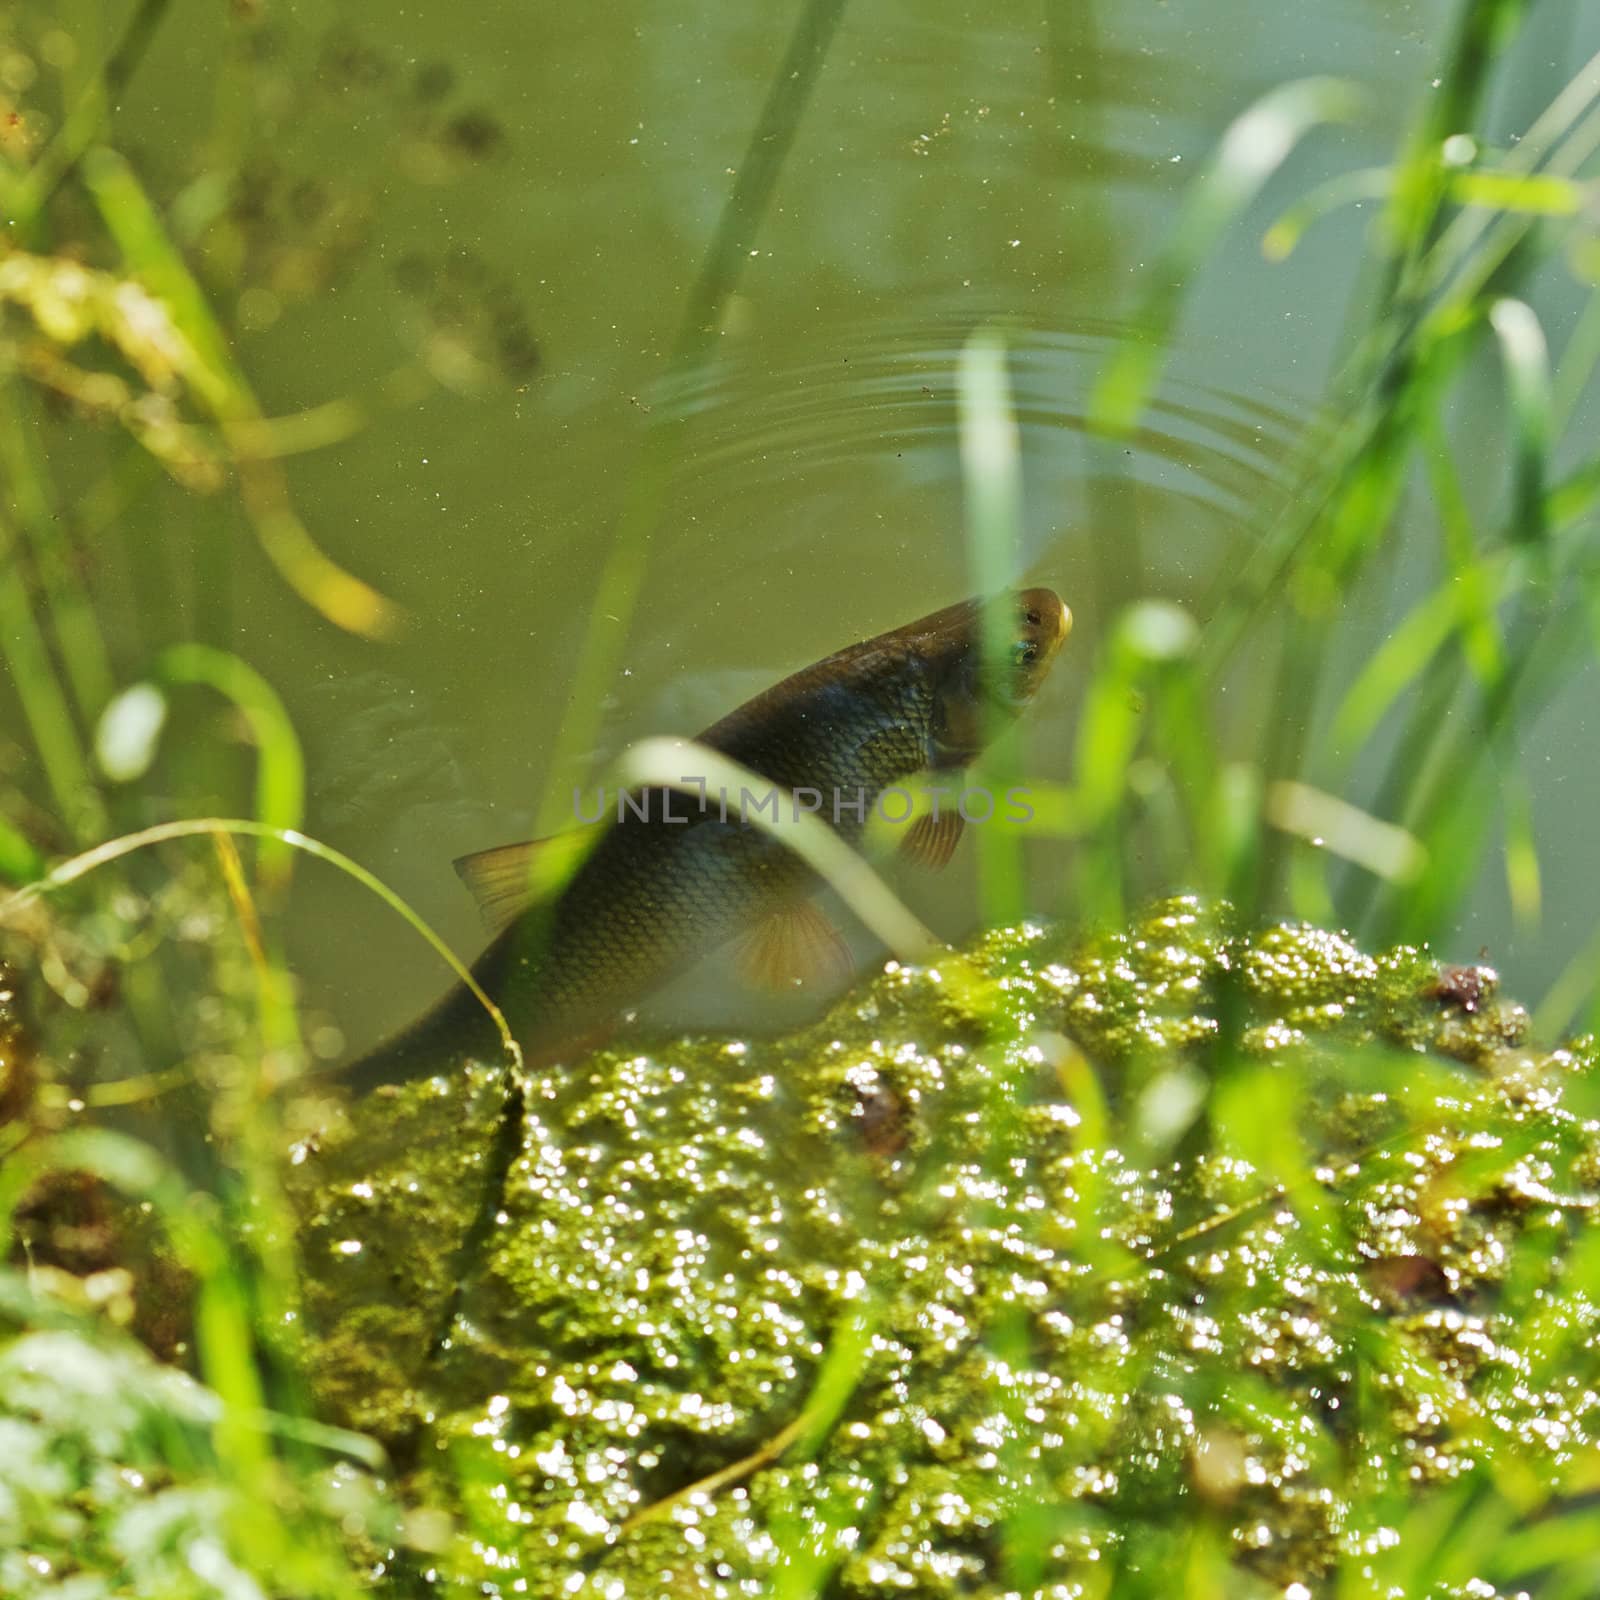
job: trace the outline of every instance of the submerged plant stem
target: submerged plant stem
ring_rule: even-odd
[[[70,709],[44,637],[27,594],[17,559],[18,542],[15,530],[0,511],[0,645],[61,820],[74,838],[82,840],[103,828],[102,807]]]
[[[55,867],[45,877],[0,900],[0,920],[47,894],[137,851],[171,840],[227,833],[274,840],[325,861],[356,880],[409,923],[435,950],[482,1006],[496,1026],[510,1061],[520,1065],[521,1053],[499,1009],[444,940],[399,895],[375,875],[339,851],[305,835],[249,819],[211,817],[173,821],[111,839]]]
[[[848,0],[807,0],[752,134],[686,306],[683,321],[663,378],[667,386],[679,384],[700,368],[712,344],[721,316],[744,270],[755,237]],[[601,706],[624,647],[646,573],[649,550],[684,427],[683,417],[671,414],[648,423],[586,621],[568,699],[547,769],[548,778],[539,813],[541,833],[553,832],[565,819],[565,785],[598,733]]]
[[[18,385],[0,380],[0,458],[13,491],[16,514],[29,543],[54,632],[59,641],[64,672],[80,717],[87,726],[99,714],[114,692],[114,678],[106,644],[86,587],[79,575],[62,518],[53,508],[54,497],[35,440],[35,417],[21,405]]]
[[[30,238],[38,218],[62,184],[74,173],[85,154],[102,135],[111,109],[125,90],[142,61],[170,7],[171,0],[141,0],[97,80],[69,112],[60,129],[31,168],[12,186],[8,207],[15,238]]]

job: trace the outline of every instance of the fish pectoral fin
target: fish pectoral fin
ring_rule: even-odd
[[[841,986],[852,974],[855,967],[845,940],[828,919],[811,901],[801,900],[768,915],[741,937],[738,953],[740,972],[751,985],[770,990],[784,990],[803,985]]]
[[[951,860],[964,830],[964,820],[958,810],[940,810],[937,816],[926,811],[911,825],[899,845],[899,851],[906,859],[931,870],[942,870]]]
[[[454,868],[475,898],[487,930],[497,934],[524,910],[546,898],[565,883],[597,841],[604,827],[590,826],[538,840],[517,842],[463,855],[454,861]]]

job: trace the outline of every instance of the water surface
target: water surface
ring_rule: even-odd
[[[1028,730],[1029,773],[1068,776],[1076,690],[1118,606],[1151,595],[1186,605],[1204,628],[1220,579],[1236,568],[1286,491],[1289,448],[1323,396],[1357,286],[1371,211],[1353,207],[1318,225],[1287,265],[1262,258],[1262,226],[1323,175],[1386,158],[1430,82],[1448,8],[1431,0],[1304,7],[1045,4],[1007,15],[949,1],[847,5],[703,360],[672,367],[679,326],[800,10],[702,5],[664,14],[604,3],[575,12],[409,8],[372,25],[329,3],[305,3],[239,28],[211,15],[161,33],[118,118],[212,283],[251,330],[240,353],[272,412],[355,395],[373,419],[361,433],[289,464],[298,503],[327,549],[405,606],[405,631],[382,646],[341,636],[289,594],[226,512],[199,517],[177,491],[155,490],[125,520],[126,571],[107,570],[105,598],[129,660],[181,627],[229,646],[264,672],[286,697],[311,757],[310,831],[361,858],[468,951],[481,935],[449,859],[527,833],[545,784],[563,793],[590,773],[549,769],[586,627],[618,630],[595,758],[644,733],[694,731],[760,683],[968,591],[952,375],[963,340],[984,323],[1009,330],[1027,498],[1017,578],[1052,583],[1074,607],[1076,636]],[[1088,390],[1182,195],[1232,117],[1265,88],[1308,73],[1348,74],[1367,94],[1361,122],[1311,138],[1206,266],[1147,416],[1125,443],[1091,438],[1083,424]],[[345,884],[309,870],[297,890],[296,963],[356,1040],[398,1021],[441,976],[419,944]],[[1588,926],[1583,890],[1553,873],[1543,930],[1514,931],[1492,872],[1456,936],[1466,954],[1487,947],[1535,992]],[[650,526],[637,608],[613,619],[598,574],[651,433],[670,432],[671,468]],[[1521,43],[1498,114],[1514,128],[1582,55],[1593,20],[1554,4]],[[1418,555],[1384,571],[1329,682],[1345,682],[1429,565]],[[1559,832],[1590,773],[1573,770],[1571,707],[1535,807]],[[1257,739],[1272,658],[1247,656],[1229,689],[1235,754]],[[1072,917],[1063,846],[1041,851],[1033,910]],[[958,870],[929,912],[951,936],[972,924],[971,888]],[[204,173],[231,153],[246,160],[242,194],[219,206]],[[1481,470],[1485,499],[1500,494],[1490,449]],[[157,544],[171,581],[141,569]]]

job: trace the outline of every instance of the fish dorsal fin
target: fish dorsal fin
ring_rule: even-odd
[[[801,985],[839,987],[852,975],[853,962],[846,942],[823,913],[811,902],[803,899],[769,914],[742,936],[738,956],[740,970],[747,981],[759,988],[782,991]]]
[[[469,853],[454,860],[455,869],[473,895],[488,931],[498,933],[523,911],[561,887],[598,840],[603,827],[591,826],[532,841],[523,841]]]
[[[964,820],[957,809],[942,809],[937,816],[926,811],[910,826],[899,846],[899,851],[906,859],[934,871],[948,866],[963,833]]]

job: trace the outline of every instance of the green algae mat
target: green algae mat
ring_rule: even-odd
[[[1597,1541],[1587,1500],[1600,1485],[1600,1361],[1593,1349],[1600,1247],[1585,1223],[1600,1194],[1600,1086],[1592,1040],[1536,1049],[1487,968],[1443,968],[1407,947],[1370,955],[1330,932],[1290,924],[1242,939],[1225,913],[1184,899],[1155,907],[1135,929],[1086,944],[1034,925],[988,935],[945,969],[888,968],[811,1029],[784,1040],[696,1040],[595,1054],[575,1070],[530,1080],[488,1231],[475,1227],[505,1091],[491,1064],[375,1096],[294,1156],[310,1378],[324,1416],[383,1443],[404,1537],[366,1550],[388,1592],[601,1596],[1052,1596],[1185,1593],[1494,1596],[1525,1573],[1541,1595],[1590,1594]]]

